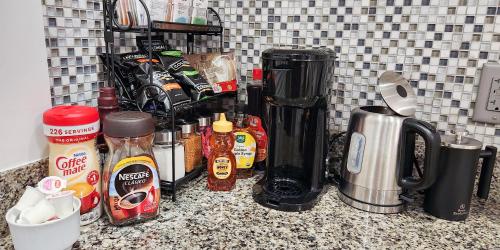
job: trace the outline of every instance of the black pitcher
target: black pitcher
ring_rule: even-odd
[[[479,159],[483,158],[481,173],[478,186],[477,197],[487,200],[496,157],[497,149],[491,146],[487,146],[482,152],[482,143],[474,139],[455,134],[442,136],[442,143],[439,161],[440,171],[435,182],[425,193],[424,210],[434,216],[443,219],[453,221],[458,221],[465,220],[469,213],[471,201]]]

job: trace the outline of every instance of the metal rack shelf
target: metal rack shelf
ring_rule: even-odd
[[[201,174],[206,168],[206,164],[202,164],[194,169],[183,177],[175,181],[175,186],[178,187],[183,185],[196,178],[201,175]],[[164,190],[168,192],[172,192],[173,190],[173,182],[165,181],[161,181],[161,186],[162,190]]]
[[[120,26],[115,19],[115,11],[117,0],[103,0],[104,37],[106,50],[105,65],[108,72],[108,85],[114,87],[116,79],[114,63],[115,49],[114,38],[115,32],[123,32],[147,34],[149,44],[151,44],[151,39],[152,33],[182,33],[187,34],[187,50],[188,54],[193,51],[195,35],[199,35],[220,36],[220,52],[223,52],[223,30],[222,22],[218,13],[212,8],[208,8],[208,13],[214,16],[217,24],[201,25],[177,23],[157,21],[151,20],[149,10],[143,0],[135,0],[140,2],[146,13],[148,26],[134,26],[132,23],[128,26]],[[170,127],[175,127],[175,118],[177,114],[194,109],[197,106],[212,100],[216,100],[220,98],[235,98],[237,93],[223,93],[208,97],[201,100],[191,102],[169,109],[169,113],[156,110],[148,112],[160,119],[168,121]],[[172,194],[172,201],[176,201],[176,192],[177,186],[195,178],[206,168],[202,166],[194,170],[183,178],[172,182],[161,181],[161,187]],[[126,107],[130,110],[137,110],[142,111],[136,103],[128,98],[120,96],[119,100],[122,107]],[[166,92],[161,88],[153,84],[153,70],[149,71],[149,84],[143,86],[137,92],[145,91],[149,88],[157,88],[159,91]],[[173,148],[172,153],[172,176],[175,176],[175,151]],[[150,64],[152,64],[153,55],[151,46],[149,47],[148,54]],[[172,129],[173,145],[175,145],[175,131]],[[173,107],[172,102],[169,98],[170,108]],[[165,93],[166,98],[170,97]],[[130,11],[127,15],[131,16]]]
[[[197,35],[218,35],[222,34],[223,30],[222,26],[210,25],[203,25],[189,24],[177,23],[158,21],[151,21],[151,31],[161,33],[159,32],[172,33],[185,33]],[[146,33],[147,31],[147,26],[140,26],[138,27],[131,27],[123,32]]]

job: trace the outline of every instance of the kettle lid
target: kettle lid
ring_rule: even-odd
[[[452,131],[450,135],[445,135],[441,136],[441,145],[445,147],[460,149],[472,150],[481,149],[483,144],[479,141],[475,139],[468,137],[464,136],[469,134],[468,133],[467,131],[460,132]]]
[[[399,74],[393,71],[387,71],[380,76],[378,84],[382,97],[386,103],[393,111],[402,116],[412,116],[415,114],[417,105],[417,99],[415,94],[411,86],[408,81]]]

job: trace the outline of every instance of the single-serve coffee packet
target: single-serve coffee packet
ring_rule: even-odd
[[[182,52],[177,50],[171,50],[169,51],[163,51],[159,53],[159,57],[163,65],[168,71],[181,85],[185,91],[194,100],[200,100],[209,96],[213,96],[214,92],[211,85],[204,78],[194,67],[192,67],[188,61],[184,59]]]

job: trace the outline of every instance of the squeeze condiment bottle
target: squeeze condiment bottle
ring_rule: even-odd
[[[248,104],[248,115],[247,120],[249,128],[253,131],[257,145],[257,151],[255,156],[254,165],[254,169],[258,171],[265,171],[265,160],[267,157],[267,146],[268,140],[266,132],[263,127],[261,118],[263,110],[262,109],[262,99],[263,97],[262,92],[263,88],[262,79],[263,71],[259,68],[255,68],[253,71],[253,82],[247,86]]]
[[[235,141],[232,151],[236,158],[237,170],[237,178],[242,179],[252,177],[253,173],[253,164],[255,159],[256,151],[256,142],[255,137],[252,130],[247,126],[246,115],[244,112],[246,108],[244,104],[242,103],[237,106],[237,113],[234,122],[235,129],[234,127],[233,133]]]
[[[73,190],[76,197],[80,199],[81,203],[81,224],[86,225],[98,219],[102,215],[101,194],[101,177],[100,160],[96,145],[96,138],[98,134],[100,125],[98,111],[96,108],[84,106],[59,106],[46,111],[43,115],[44,127],[44,133],[47,137],[49,142],[49,176],[57,176],[67,181],[67,190]]]
[[[213,134],[210,139],[211,143],[211,150],[208,162],[208,167],[207,188],[213,191],[229,191],[234,188],[236,181],[236,160],[232,150],[234,143],[234,139],[232,133],[233,126],[232,123],[226,120],[225,114],[221,114],[220,120],[213,123]]]
[[[212,133],[211,121],[211,117],[200,117],[198,118],[199,126],[199,132],[201,136],[202,144],[202,148],[203,156],[208,159],[208,158],[210,154],[210,138],[213,132]]]
[[[103,187],[105,209],[112,225],[119,225],[133,223],[156,217],[159,213],[160,191],[160,179],[156,162],[152,149],[154,134],[154,123],[151,114],[141,112],[129,111],[111,113],[105,116],[103,124],[104,137],[109,148],[109,152],[103,172]]]

